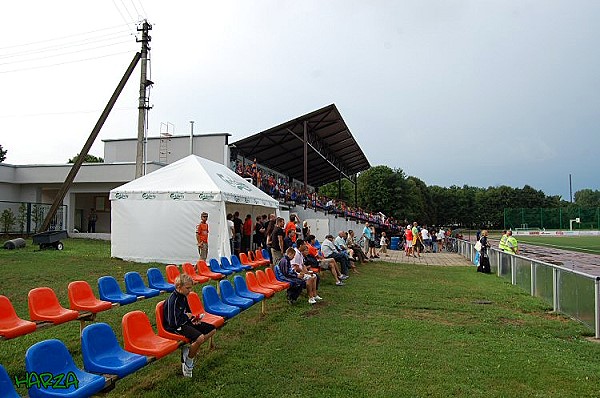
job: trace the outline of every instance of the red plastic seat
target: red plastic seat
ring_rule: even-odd
[[[264,272],[265,272],[268,282],[274,285],[279,285],[283,287],[283,289],[288,289],[291,285],[287,282],[279,281],[276,277],[275,273],[274,272],[271,268],[266,268]]]
[[[50,287],[39,287],[30,290],[28,294],[28,302],[30,318],[33,321],[46,321],[51,322],[54,324],[59,324],[77,319],[79,316],[79,312],[74,310],[67,309],[61,306],[55,293]]]
[[[11,302],[6,296],[0,295],[0,335],[6,339],[9,339],[30,333],[36,330],[36,324],[18,317]]]
[[[210,278],[206,276],[200,275],[195,271],[194,266],[190,263],[186,263],[182,264],[183,272],[188,275],[193,279],[194,283],[204,283],[209,282]]]
[[[221,316],[209,313],[205,311],[203,304],[199,296],[196,292],[190,292],[187,297],[188,301],[191,311],[194,315],[198,315],[204,313],[205,315],[201,320],[212,325],[216,328],[222,327],[225,323],[225,319]]]
[[[88,282],[84,281],[74,281],[68,284],[68,296],[70,304],[70,308],[73,310],[84,311],[89,311],[93,313],[97,313],[103,311],[108,310],[112,308],[112,303],[107,301],[100,300],[96,298]]]
[[[256,279],[258,279],[258,283],[263,287],[265,287],[268,289],[272,289],[278,292],[285,290],[285,287],[271,283],[269,282],[269,278],[267,278],[267,273],[266,275],[264,271],[258,270],[256,272]]]
[[[251,272],[246,272],[246,283],[249,290],[253,292],[264,294],[268,298],[272,297],[276,291],[275,289],[267,288],[260,285],[257,279],[255,274]]]
[[[263,263],[261,264],[266,266],[271,264],[269,259],[265,259],[262,253],[262,250],[260,249],[256,249],[255,252],[254,257],[255,261],[259,261]]]
[[[174,333],[167,331],[164,327],[163,317],[164,307],[165,301],[164,300],[157,303],[155,309],[156,323],[158,335],[167,339],[173,340],[182,341],[189,344],[189,339],[182,335]]]
[[[240,253],[239,256],[240,262],[244,265],[249,265],[253,267],[254,268],[256,268],[260,266],[260,263],[249,260],[249,259],[246,253]]]
[[[172,264],[166,265],[166,271],[167,281],[172,284],[176,283],[175,282],[175,278],[180,275],[180,273],[179,269],[176,265]]]
[[[211,271],[210,269],[204,260],[198,260],[197,265],[196,263],[197,273],[200,275],[205,276],[213,280],[219,280],[225,277],[225,275],[220,273]]]
[[[125,350],[135,353],[160,358],[176,350],[179,346],[179,342],[175,340],[171,340],[161,337],[154,333],[153,329],[147,316],[143,311],[133,311],[124,315],[122,319],[122,330]]]

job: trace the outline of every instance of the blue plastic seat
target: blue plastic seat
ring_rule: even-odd
[[[5,369],[1,364],[0,367],[0,398],[20,398],[19,394],[16,391],[12,383],[12,381]]]
[[[250,298],[247,298],[237,295],[233,287],[233,286],[229,280],[221,280],[219,283],[220,287],[221,297],[222,301],[226,304],[238,307],[244,310],[250,308],[254,304],[254,300]]]
[[[160,294],[160,290],[149,288],[145,285],[141,276],[138,272],[132,271],[126,273],[124,277],[125,280],[126,292],[133,295],[149,298],[157,296]]]
[[[264,248],[262,250],[263,259],[264,258],[270,261],[271,261],[271,255],[269,251],[270,250],[268,250]]]
[[[235,272],[240,272],[244,270],[244,268],[240,266],[235,266],[232,262],[231,263],[227,257],[221,257],[221,267],[225,269],[231,270]]]
[[[219,315],[226,318],[231,318],[241,312],[241,310],[239,307],[230,305],[223,303],[219,297],[215,287],[211,285],[203,286],[202,295],[204,307],[206,311],[210,313],[215,315]]]
[[[226,275],[230,275],[234,273],[234,271],[232,270],[222,268],[218,261],[213,258],[209,260],[209,266],[212,272],[220,273]]]
[[[158,268],[148,268],[147,273],[148,283],[149,287],[161,291],[171,292],[175,290],[175,285],[167,282]]]
[[[240,260],[239,257],[234,254],[235,255],[231,255],[231,262],[232,266],[241,268],[244,270],[249,270],[253,269],[252,266],[248,265],[243,265]]]
[[[75,364],[71,355],[63,342],[56,339],[51,339],[36,343],[27,349],[25,356],[25,366],[28,373],[35,373],[39,375],[43,373],[48,373],[52,375],[57,375],[62,374],[67,375],[61,388],[53,388],[52,385],[48,386],[40,385],[40,387],[33,385],[28,390],[29,397],[33,398],[54,397],[89,397],[101,391],[105,386],[105,377],[86,372],[78,368]],[[76,377],[77,383],[72,383]]]
[[[241,275],[236,275],[233,280],[236,292],[237,295],[246,298],[253,300],[255,303],[263,300],[266,297],[262,294],[250,291],[247,286],[245,279]],[[223,292],[223,290],[220,291]]]
[[[137,296],[123,293],[118,283],[114,277],[110,276],[103,276],[98,279],[98,285],[99,295],[101,300],[108,301],[116,303],[123,305],[129,304],[137,301]]]
[[[122,378],[136,371],[146,365],[147,361],[146,356],[141,355],[128,352],[121,348],[112,328],[107,323],[94,323],[84,328],[81,337],[81,345],[84,368],[88,372],[104,374],[112,374]]]

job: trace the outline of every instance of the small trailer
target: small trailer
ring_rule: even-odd
[[[63,250],[64,246],[60,239],[67,239],[68,235],[66,230],[54,230],[38,233],[33,236],[33,243],[39,245],[41,250],[53,247],[57,250]]]

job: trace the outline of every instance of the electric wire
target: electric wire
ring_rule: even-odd
[[[12,73],[45,68],[63,65],[74,63],[78,63],[87,61],[115,56],[128,53],[131,54],[130,50],[126,51],[108,54],[100,56],[87,58],[68,61],[57,63],[45,65],[28,67],[3,71],[0,71],[0,74]]]

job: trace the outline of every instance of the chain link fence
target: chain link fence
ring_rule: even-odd
[[[575,230],[595,230],[599,229],[600,221],[600,208],[565,207],[563,208],[504,208],[504,228],[507,229],[571,229],[571,227]],[[577,218],[580,222],[576,222]]]

